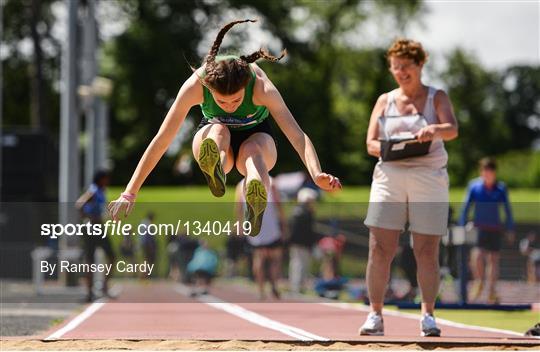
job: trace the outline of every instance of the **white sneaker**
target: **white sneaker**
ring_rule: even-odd
[[[427,313],[425,314],[424,314],[421,320],[421,336],[424,337],[439,337],[441,334],[441,330],[437,327],[435,319],[433,315]]]
[[[380,315],[374,312],[370,312],[365,322],[358,331],[359,335],[380,336],[384,335],[384,327],[382,315]]]

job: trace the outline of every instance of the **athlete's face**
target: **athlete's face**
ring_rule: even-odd
[[[395,79],[399,86],[408,86],[420,83],[420,81],[423,64],[416,64],[413,59],[404,58],[400,58],[393,56],[390,59],[390,71]]]
[[[233,94],[229,95],[222,95],[216,91],[212,91],[212,95],[218,106],[226,112],[231,113],[237,110],[237,109],[241,104],[243,100],[245,93],[245,89],[242,89],[237,92]]]

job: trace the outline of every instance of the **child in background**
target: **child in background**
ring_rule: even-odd
[[[476,246],[473,251],[471,259],[471,268],[475,281],[475,285],[471,298],[476,301],[483,291],[485,275],[485,268],[484,261],[488,262],[489,274],[488,281],[489,291],[488,302],[493,303],[498,303],[498,297],[496,291],[496,285],[499,275],[499,260],[503,237],[505,228],[508,242],[512,242],[514,237],[514,224],[507,189],[504,183],[497,179],[496,171],[497,167],[494,158],[485,158],[479,161],[480,177],[471,181],[468,187],[460,220],[460,225],[465,226],[468,220],[468,215],[471,205],[474,204],[474,225],[478,231],[478,237]],[[506,216],[504,226],[499,218],[499,208],[503,204]]]

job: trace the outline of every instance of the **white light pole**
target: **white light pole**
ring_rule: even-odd
[[[61,76],[61,100],[59,168],[59,222],[65,224],[75,221],[75,215],[74,204],[80,190],[80,183],[79,179],[80,175],[78,142],[79,136],[79,112],[77,108],[77,59],[76,48],[77,30],[78,0],[65,0],[64,2],[68,11],[66,30],[66,37],[62,47]],[[67,244],[63,235],[59,242],[60,249],[66,249]]]

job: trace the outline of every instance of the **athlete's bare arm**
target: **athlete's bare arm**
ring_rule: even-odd
[[[342,188],[338,178],[322,172],[318,157],[311,141],[298,124],[291,113],[277,89],[262,70],[254,64],[254,68],[257,76],[254,88],[253,103],[257,105],[263,105],[267,107],[278,125],[299,155],[312,178],[319,187],[325,190],[330,191]]]
[[[132,177],[126,188],[126,192],[137,194],[143,183],[167,149],[181,126],[191,107],[202,102],[203,98],[203,92],[202,87],[195,72],[182,86],[173,104],[169,110],[159,130],[151,142],[140,160]]]
[[[134,195],[137,194],[143,183],[153,169],[166,151],[181,126],[191,107],[203,101],[203,89],[196,72],[182,85],[173,104],[169,110],[159,130],[150,143],[140,160],[125,190],[125,191]],[[115,220],[124,209],[127,215],[130,209],[124,200],[121,197],[109,205],[109,211]]]

